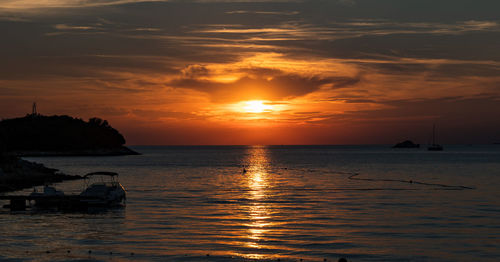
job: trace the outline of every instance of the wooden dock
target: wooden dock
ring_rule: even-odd
[[[104,203],[103,205],[103,199],[98,197],[83,197],[79,195],[66,195],[58,196],[60,195],[48,196],[34,196],[10,195],[4,196],[0,196],[0,200],[8,200],[11,202],[7,205],[4,205],[4,208],[8,208],[13,211],[21,211],[31,207],[56,209],[64,211],[71,211],[84,210],[90,207],[109,207]]]

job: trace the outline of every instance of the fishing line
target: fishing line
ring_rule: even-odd
[[[476,188],[471,187],[460,185],[450,185],[435,183],[428,183],[419,181],[411,180],[388,179],[380,179],[366,178],[362,178],[356,177],[360,175],[359,173],[343,172],[339,172],[337,173],[349,175],[348,179],[353,180],[363,181],[378,182],[395,182],[412,184],[416,184],[428,186],[435,186],[442,187],[448,189],[464,190],[468,189],[472,190]]]

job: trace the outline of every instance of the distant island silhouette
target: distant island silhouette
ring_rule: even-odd
[[[5,119],[0,122],[0,150],[10,155],[21,156],[87,155],[103,156],[104,155],[134,155],[138,153],[124,146],[125,142],[124,137],[105,120],[98,118],[92,118],[87,121],[69,116],[65,115],[44,116],[34,112],[23,117],[10,119]]]
[[[406,141],[401,142],[393,146],[393,148],[419,148],[420,146],[420,144],[416,144],[414,143],[410,140],[406,140]]]

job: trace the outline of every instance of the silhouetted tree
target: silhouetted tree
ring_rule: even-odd
[[[90,118],[89,120],[89,124],[92,125],[97,126],[101,126],[101,125],[103,121],[102,119],[95,117],[94,118]]]

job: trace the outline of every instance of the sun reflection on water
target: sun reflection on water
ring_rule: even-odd
[[[269,185],[270,175],[267,171],[267,167],[269,162],[266,147],[253,147],[248,149],[248,156],[244,161],[245,168],[247,171],[244,175],[247,182],[248,190],[248,198],[251,202],[245,207],[249,222],[246,226],[246,236],[247,240],[243,245],[254,252],[244,254],[245,257],[254,259],[263,258],[265,254],[260,254],[254,250],[265,248],[261,243],[269,229],[268,228],[272,223],[271,208],[269,204],[266,200],[269,196]]]

